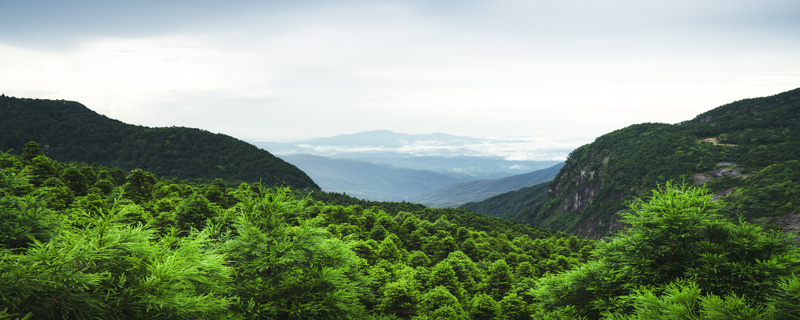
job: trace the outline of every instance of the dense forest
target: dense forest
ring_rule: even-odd
[[[265,186],[258,182],[230,185],[221,179],[208,182],[162,178],[137,168],[128,172],[96,165],[58,162],[47,157],[30,142],[21,155],[0,153],[0,282],[0,319],[144,319],[581,319],[733,319],[790,319],[800,313],[800,254],[788,236],[743,222],[731,222],[716,212],[719,206],[705,190],[669,184],[638,201],[624,218],[632,227],[602,243],[558,232],[534,228],[461,209],[432,209],[413,203],[368,202],[339,194]]]
[[[536,229],[460,209],[432,210],[416,204],[369,202],[337,194],[269,187],[257,182],[230,186],[222,179],[206,182],[161,178],[137,168],[129,172],[94,165],[54,162],[29,142],[21,156],[5,153],[0,158],[0,213],[4,222],[0,227],[0,301],[1,319],[28,315],[35,319],[60,318],[233,318],[266,319],[456,317],[466,319],[483,313],[524,318],[532,311],[528,292],[540,276],[566,271],[588,260],[594,242],[558,232]]]
[[[126,124],[96,113],[77,102],[58,100],[28,99],[9,97],[2,95],[0,101],[0,150],[20,154],[25,143],[33,140],[40,143],[48,157],[56,160],[92,163],[128,170],[139,168],[164,177],[175,177],[183,179],[219,178],[232,183],[260,181],[271,186],[288,186],[299,189],[308,188],[319,190],[318,186],[303,172],[266,151],[232,137],[196,129],[180,127],[154,128]]]
[[[797,212],[795,205],[800,184],[791,168],[797,167],[796,160],[800,159],[800,88],[790,91],[769,97],[748,99],[728,104],[699,115],[695,119],[677,124],[648,123],[633,125],[604,135],[572,152],[563,168],[552,182],[545,185],[491,198],[481,203],[468,204],[463,207],[491,215],[513,218],[520,222],[574,233],[593,238],[600,238],[613,233],[624,225],[619,219],[619,213],[629,208],[628,201],[645,196],[660,183],[675,181],[706,185],[711,191],[721,197],[725,207],[723,211],[731,217],[741,214],[755,221],[762,220],[772,224],[784,215]]]
[[[72,102],[0,98],[9,117],[2,118],[6,151],[0,153],[0,319],[572,319],[800,319],[800,250],[786,217],[797,216],[800,172],[800,89],[770,97],[745,100],[720,107],[681,124],[639,124],[610,133],[574,151],[554,181],[472,204],[476,210],[492,210],[504,220],[462,208],[434,209],[408,202],[376,202],[321,191],[296,168],[277,165],[249,175],[224,174],[208,144],[225,153],[252,150],[233,138],[185,128],[149,128],[130,126],[99,116]],[[172,136],[180,132],[197,141],[185,153],[199,155],[197,168],[181,156],[170,158]],[[93,158],[83,153],[106,149],[108,141],[119,141],[119,150]],[[553,229],[606,236],[602,241],[591,240]],[[46,105],[56,116],[34,116],[29,111]],[[254,159],[269,167],[270,153],[251,152]],[[32,132],[50,141],[46,144],[22,139]],[[5,119],[29,119],[39,125],[18,125]],[[77,116],[75,128],[58,121]],[[56,133],[75,129],[62,140]]]

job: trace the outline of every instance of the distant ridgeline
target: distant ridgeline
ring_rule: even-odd
[[[18,98],[2,96],[0,100],[0,150],[19,154],[28,141],[37,141],[50,158],[62,161],[73,161],[99,164],[129,170],[140,168],[161,176],[188,179],[203,178],[212,180],[218,178],[235,182],[261,182],[267,185],[282,185],[300,188],[320,189],[306,174],[290,164],[257,147],[226,135],[212,133],[198,129],[180,127],[154,128],[126,124],[96,113],[77,102]]]
[[[721,212],[731,217],[742,216],[770,227],[790,231],[800,229],[800,94],[800,88],[772,96],[741,100],[706,112],[692,120],[673,125],[653,123],[638,124],[606,134],[572,152],[564,167],[552,182],[497,196],[478,203],[469,203],[463,207],[491,215],[510,218],[537,226],[572,232],[589,238],[601,238],[619,229],[618,213],[628,208],[626,203],[637,197],[647,197],[657,185],[670,181],[704,184],[722,200]]]

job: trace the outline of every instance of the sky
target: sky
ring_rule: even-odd
[[[607,132],[642,122],[676,123],[732,101],[771,95],[800,87],[800,0],[532,0],[242,1],[232,0],[46,1],[0,1],[0,93],[21,98],[61,99],[77,101],[97,112],[127,123],[154,127],[175,126],[198,128],[251,141],[288,141],[381,129],[416,134],[439,132],[474,137],[553,137],[567,141],[589,141]]]

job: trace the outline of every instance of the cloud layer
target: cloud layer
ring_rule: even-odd
[[[798,87],[800,76],[800,25],[795,17],[800,8],[798,1],[656,1],[640,2],[600,1],[291,1],[204,1],[103,1],[8,1],[0,5],[0,84],[0,90],[11,96],[76,100],[101,113],[130,123],[153,126],[181,125],[221,132],[245,139],[275,141],[381,129],[413,133],[440,132],[483,137],[526,136],[592,137],[638,122],[678,122],[725,103],[744,98],[774,94]]]

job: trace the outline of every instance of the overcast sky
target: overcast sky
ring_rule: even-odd
[[[482,137],[526,136],[593,137],[639,122],[679,122],[726,103],[746,98],[770,95],[800,87],[800,0],[635,0],[613,1],[598,0],[372,1],[150,1],[44,1],[0,1],[0,93],[18,97],[75,100],[111,118],[138,125],[195,127],[248,140],[280,141],[380,129],[409,133],[444,133]]]

